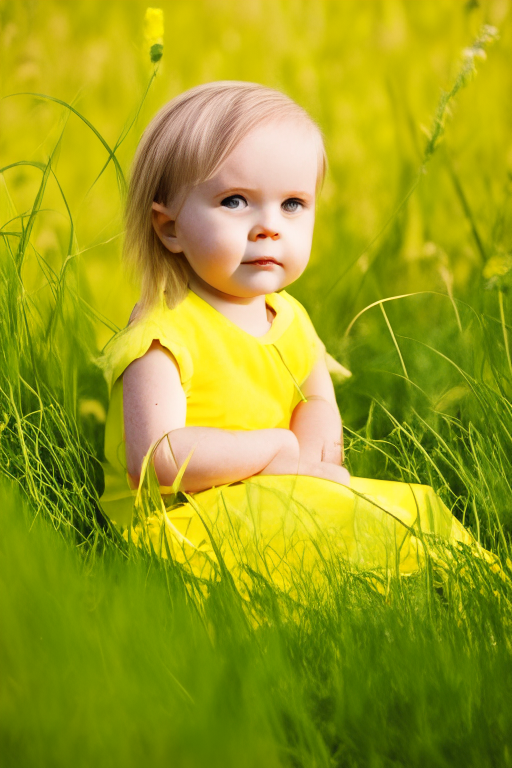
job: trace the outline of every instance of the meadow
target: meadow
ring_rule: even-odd
[[[1,0],[0,355],[0,608],[1,624],[0,765],[9,768],[125,767],[244,768],[351,768],[512,766],[512,284],[511,3],[501,0],[165,0],[163,58],[152,63],[143,30],[146,5],[138,0]],[[309,111],[324,131],[330,169],[320,198],[310,266],[288,290],[304,304],[329,352],[353,374],[334,383],[345,430],[347,465],[353,475],[431,484],[451,510],[501,562],[502,571],[491,571],[463,550],[441,580],[430,562],[416,577],[388,579],[384,590],[335,561],[320,592],[304,577],[300,600],[292,600],[270,582],[254,581],[249,601],[242,600],[228,579],[201,586],[182,569],[126,542],[99,512],[107,388],[96,359],[113,333],[127,324],[138,290],[122,264],[122,207],[131,159],[143,128],[164,102],[197,83],[221,79],[251,80],[283,89]]]

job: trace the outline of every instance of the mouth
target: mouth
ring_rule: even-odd
[[[271,265],[274,264],[280,266],[284,266],[275,259],[271,257],[263,257],[259,259],[242,263],[247,264],[253,264],[263,266]]]

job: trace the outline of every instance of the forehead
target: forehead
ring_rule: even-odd
[[[238,186],[243,187],[280,191],[303,191],[314,196],[319,172],[319,144],[313,128],[298,120],[286,119],[263,124],[253,129],[239,142],[210,179],[203,184],[209,193]]]

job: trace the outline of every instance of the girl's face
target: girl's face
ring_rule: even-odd
[[[183,252],[192,270],[190,288],[196,283],[207,289],[236,297],[252,297],[277,291],[296,280],[307,266],[313,237],[318,160],[317,145],[312,130],[303,124],[287,119],[258,126],[243,139],[223,162],[213,177],[192,189],[174,218],[172,210],[154,203],[153,223],[160,239],[169,250],[175,253]]]

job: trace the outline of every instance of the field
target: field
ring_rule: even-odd
[[[163,58],[152,64],[142,26],[147,5],[136,0],[4,0],[0,2],[1,95],[0,482],[0,606],[1,625],[0,766],[8,768],[128,767],[241,768],[512,767],[512,187],[511,96],[512,5],[506,0],[164,0]],[[95,359],[114,332],[125,326],[138,294],[121,261],[123,196],[131,159],[143,128],[163,103],[197,83],[223,79],[254,80],[286,91],[310,112],[324,133],[330,168],[318,205],[312,256],[306,272],[288,290],[304,304],[329,352],[353,374],[334,383],[344,424],[348,469],[355,475],[432,485],[449,508],[501,562],[502,570],[490,570],[464,551],[440,582],[432,564],[414,578],[389,580],[384,591],[335,562],[323,590],[315,591],[304,576],[300,601],[291,601],[273,583],[254,583],[249,604],[225,580],[201,586],[179,568],[126,543],[98,513],[107,388]]]

